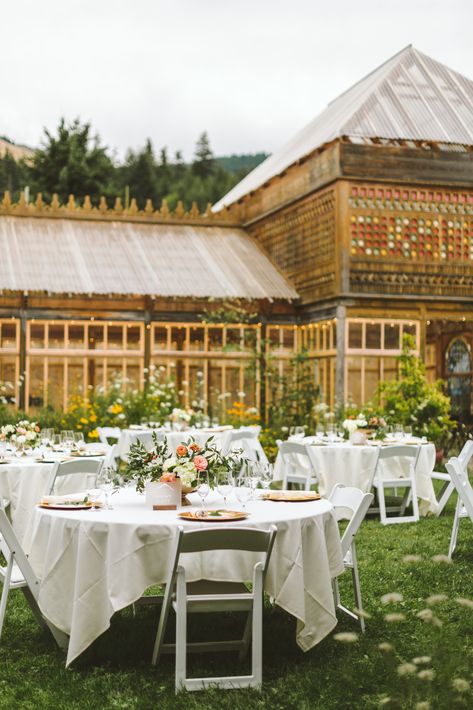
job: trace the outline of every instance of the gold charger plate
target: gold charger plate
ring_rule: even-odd
[[[225,522],[243,520],[248,517],[248,513],[241,511],[235,511],[223,509],[217,509],[215,510],[209,510],[202,516],[199,511],[180,512],[177,516],[181,519],[196,522]]]
[[[73,510],[89,510],[102,507],[102,503],[98,502],[81,503],[75,504],[74,503],[68,504],[67,503],[63,504],[58,503],[54,504],[49,504],[45,502],[41,501],[37,506],[44,509],[55,510],[60,510],[64,511]]]
[[[286,493],[281,493],[275,492],[273,493],[265,494],[262,499],[277,502],[307,502],[314,501],[322,499],[319,493],[302,493],[293,495],[289,495]]]

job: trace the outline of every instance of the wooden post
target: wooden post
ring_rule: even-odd
[[[346,307],[342,305],[338,305],[336,311],[337,326],[336,333],[336,348],[335,381],[335,405],[343,406],[345,402],[345,357],[346,345],[345,340],[346,318]]]
[[[20,380],[19,395],[19,401],[18,405],[20,409],[25,411],[28,405],[25,394],[26,386],[26,379],[27,375],[26,370],[26,340],[27,318],[27,296],[23,296],[20,311],[20,340],[19,363]]]

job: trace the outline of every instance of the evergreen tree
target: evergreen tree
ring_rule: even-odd
[[[130,198],[136,198],[139,208],[144,208],[147,199],[152,199],[156,207],[159,198],[158,182],[156,172],[156,165],[152,143],[150,139],[147,139],[144,148],[136,154],[130,150],[127,155],[124,167],[121,176],[121,184],[122,190],[128,185],[130,192]]]
[[[194,161],[192,167],[193,173],[197,176],[204,179],[213,174],[215,170],[215,161],[213,153],[210,146],[210,142],[208,137],[207,132],[203,132],[199,138],[196,144],[194,156]]]
[[[24,160],[16,161],[10,153],[7,151],[3,158],[0,158],[0,193],[4,193],[7,189],[11,193],[12,200],[17,200],[19,196],[20,191],[22,191],[29,182],[30,177],[28,167]]]
[[[46,199],[51,199],[52,193],[57,193],[63,202],[67,201],[69,194],[78,196],[90,195],[93,201],[97,202],[106,185],[112,177],[114,167],[105,147],[101,146],[98,135],[92,136],[90,123],[81,124],[78,118],[68,125],[62,117],[57,130],[57,136],[52,135],[46,128],[44,147],[36,151],[30,172],[33,190],[42,192]]]

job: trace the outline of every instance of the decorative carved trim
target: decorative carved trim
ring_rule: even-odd
[[[228,225],[240,226],[240,214],[232,210],[231,215],[226,209],[218,213],[213,213],[209,202],[204,212],[200,213],[197,204],[193,203],[190,210],[186,212],[182,201],[178,202],[174,212],[170,211],[167,201],[163,201],[160,209],[155,209],[151,199],[147,200],[144,210],[139,210],[135,197],[131,201],[129,207],[125,208],[120,197],[116,198],[113,209],[109,208],[105,197],[101,196],[99,206],[94,206],[91,201],[90,196],[86,195],[81,202],[70,194],[67,204],[61,204],[57,194],[53,195],[50,204],[44,202],[42,194],[38,193],[35,202],[27,203],[23,191],[20,195],[19,201],[13,204],[10,193],[6,191],[0,203],[0,216],[5,215],[24,217],[80,219],[108,221],[124,221],[128,222],[182,224],[223,226]]]

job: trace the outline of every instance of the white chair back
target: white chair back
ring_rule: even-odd
[[[407,445],[400,444],[383,447],[379,447],[376,463],[374,467],[370,484],[370,490],[373,484],[373,481],[377,476],[381,478],[381,468],[380,463],[391,459],[407,460],[408,464],[408,472],[411,478],[414,475],[420,452],[420,446]]]
[[[278,441],[279,452],[282,460],[283,470],[283,482],[282,486],[285,490],[289,484],[293,483],[303,485],[306,490],[310,490],[311,485],[318,483],[318,478],[311,459],[308,452],[307,445],[301,442],[287,441]]]
[[[153,433],[157,438],[158,442],[163,442],[165,438],[164,432],[159,431],[151,432],[150,430],[145,432],[137,432],[133,433],[130,437],[130,446],[137,443],[141,443],[145,447],[147,451],[151,451],[154,447]]]
[[[109,439],[115,439],[118,441],[121,435],[121,429],[118,427],[97,427],[96,430],[99,436],[100,441],[104,444],[109,445]]]
[[[448,472],[457,491],[459,499],[471,521],[473,522],[473,489],[469,479],[468,470],[463,466],[459,457],[453,457],[447,462],[446,467]]]
[[[342,553],[344,558],[350,548],[362,522],[363,521],[370,506],[374,499],[373,493],[365,493],[358,488],[345,486],[342,484],[336,484],[332,490],[328,498],[332,503],[335,509],[335,515],[338,521],[345,520],[349,521],[341,539]]]
[[[232,431],[227,434],[225,449],[227,454],[237,449],[242,449],[245,457],[252,461],[258,462],[265,466],[269,463],[266,455],[258,437],[258,431],[256,427],[254,428],[243,428]]]
[[[72,461],[57,462],[54,466],[49,477],[46,489],[46,494],[52,494],[58,478],[62,478],[66,476],[83,476],[75,489],[76,492],[85,486],[90,488],[95,486],[95,480],[98,476],[104,464],[104,459],[100,458],[94,459],[89,459],[85,458]]]

